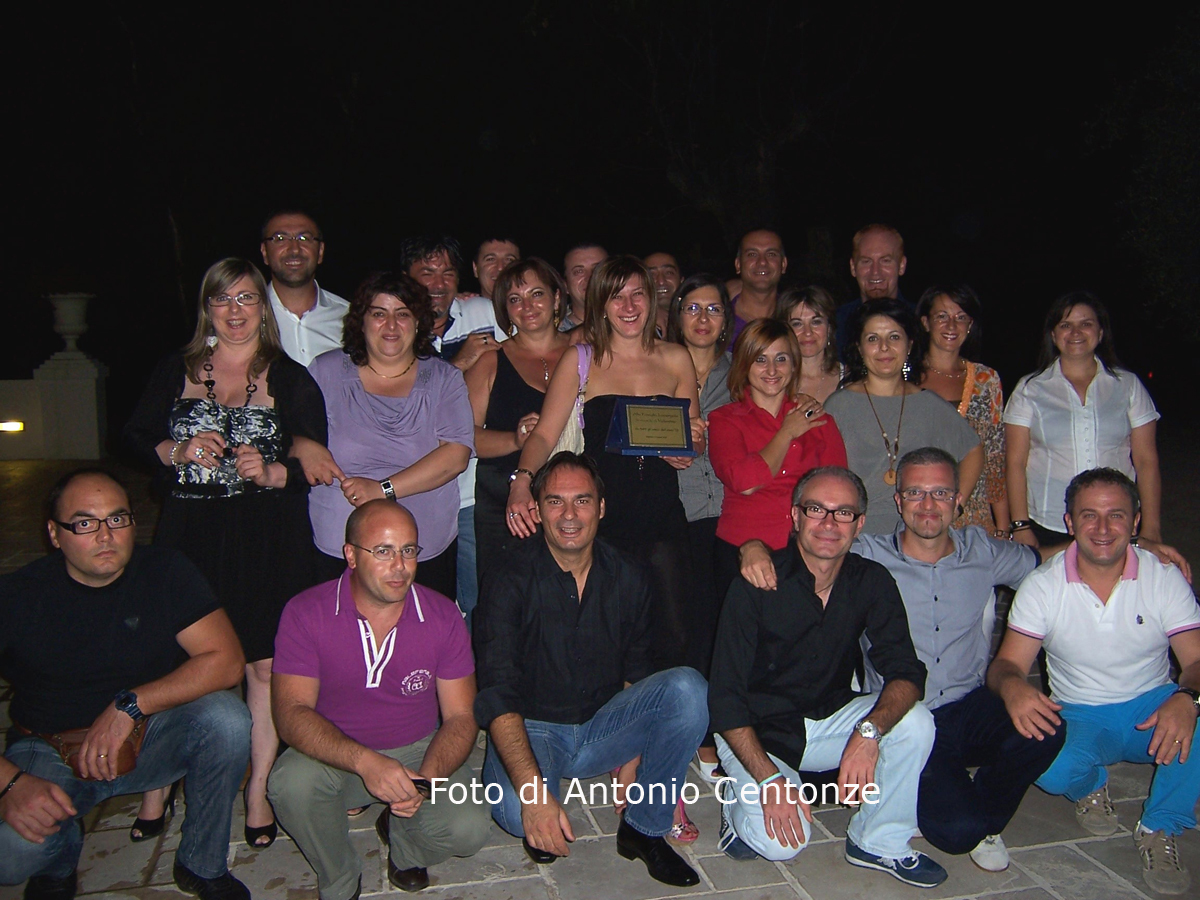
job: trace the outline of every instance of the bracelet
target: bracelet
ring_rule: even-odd
[[[524,468],[516,468],[509,478],[509,482],[514,482],[518,475],[525,474],[529,476],[532,482],[534,477],[534,473],[528,469]]]
[[[1009,530],[1010,534],[1018,531],[1031,529],[1033,524],[1032,520],[1025,519],[1023,520],[1014,520],[1010,523]]]
[[[173,466],[177,466],[181,465],[175,460],[175,454],[182,445],[183,441],[176,441],[169,454],[169,464]]]
[[[773,775],[761,781],[758,785],[760,793],[766,786],[768,784],[779,778],[783,774],[782,772],[778,772]]]
[[[18,770],[17,772],[8,783],[0,792],[0,798],[2,798],[10,791],[21,776],[25,774],[23,770]]]

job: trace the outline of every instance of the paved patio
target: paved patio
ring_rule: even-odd
[[[649,879],[642,864],[618,858],[614,838],[617,822],[611,808],[567,805],[578,837],[570,856],[544,868],[531,863],[517,842],[495,826],[487,846],[473,858],[451,861],[430,870],[431,886],[422,895],[449,900],[520,898],[647,900],[675,896],[719,896],[733,900],[775,900],[779,898],[974,898],[1003,896],[1007,900],[1103,900],[1154,896],[1142,881],[1140,861],[1131,836],[1150,782],[1151,767],[1122,764],[1110,769],[1110,791],[1120,817],[1121,829],[1112,838],[1091,838],[1076,825],[1071,802],[1031,790],[1004,835],[1013,859],[1008,872],[983,873],[966,858],[939,853],[922,840],[913,842],[947,868],[951,877],[936,890],[920,891],[881,874],[853,868],[841,859],[849,811],[838,807],[818,808],[811,846],[791,863],[734,862],[715,849],[720,810],[709,789],[705,788],[690,813],[702,831],[699,840],[684,853],[702,876],[700,886],[675,890]],[[112,799],[86,817],[87,836],[80,866],[80,895],[96,898],[180,898],[170,876],[183,807],[159,839],[131,844],[127,832],[136,811],[137,797]],[[61,463],[0,463],[0,495],[5,497],[6,514],[0,522],[0,573],[10,571],[42,554],[40,501],[57,474],[69,466]],[[235,809],[229,865],[259,900],[308,900],[316,897],[315,876],[293,843],[283,833],[273,847],[254,852],[242,842],[243,815],[240,802]],[[1200,530],[1185,516],[1200,508],[1200,483],[1191,476],[1199,431],[1165,431],[1161,438],[1164,479],[1171,491],[1165,503],[1164,532],[1194,562],[1200,561]],[[363,896],[403,896],[386,882],[386,856],[372,828],[378,807],[353,822],[352,834],[364,857]],[[1192,830],[1179,840],[1181,855],[1193,873],[1193,897],[1200,896],[1200,831]],[[154,514],[143,477],[133,479],[135,508],[140,512],[139,540],[150,538]],[[0,727],[8,726],[8,688],[0,681]],[[0,887],[0,900],[15,900],[22,895],[20,887]],[[476,749],[471,760],[477,771],[482,764],[482,751]]]

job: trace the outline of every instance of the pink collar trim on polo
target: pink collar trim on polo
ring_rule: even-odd
[[[1078,544],[1073,541],[1065,552],[1064,556],[1066,583],[1082,583],[1083,581],[1079,573],[1078,564]],[[1136,580],[1139,572],[1139,561],[1133,546],[1128,544],[1127,549],[1125,563],[1120,580]]]

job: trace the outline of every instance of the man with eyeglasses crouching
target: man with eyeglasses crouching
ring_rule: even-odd
[[[227,690],[242,681],[245,657],[231,624],[202,574],[178,550],[135,545],[134,518],[126,491],[108,472],[90,467],[67,474],[52,489],[47,500],[49,540],[57,551],[0,579],[0,671],[14,690],[7,749],[0,769],[0,884],[26,883],[26,900],[70,900],[76,893],[83,815],[109,797],[160,788],[186,776],[187,817],[174,863],[174,881],[184,891],[208,900],[250,900],[249,891],[226,868],[232,808],[249,757],[250,715],[242,701]]]
[[[858,806],[847,828],[845,859],[853,865],[881,870],[912,886],[935,887],[948,875],[934,860],[913,850],[910,840],[916,830],[918,783],[935,738],[933,715],[921,704],[927,672],[914,651],[903,604],[895,582],[885,567],[849,551],[862,529],[868,494],[860,478],[846,468],[829,466],[812,469],[795,486],[791,514],[795,538],[772,558],[777,585],[774,590],[756,587],[741,576],[730,586],[720,620],[710,680],[710,722],[724,770],[720,848],[733,858],[791,859],[809,844],[814,788],[803,783],[798,772],[836,770],[839,800]],[[884,682],[880,693],[858,694],[851,685],[864,633],[870,642],[869,659]]]
[[[361,859],[349,836],[348,810],[385,803],[375,829],[389,850],[388,877],[393,887],[416,892],[430,884],[427,868],[454,856],[472,856],[485,842],[491,826],[483,792],[466,762],[477,733],[474,720],[475,670],[467,629],[453,600],[415,583],[419,551],[417,525],[409,512],[393,500],[379,499],[360,505],[348,518],[343,552],[349,568],[340,577],[299,594],[286,605],[277,632],[272,682],[272,709],[280,737],[290,746],[277,761],[268,781],[268,794],[280,822],[315,870],[321,900],[357,898],[361,891]]]

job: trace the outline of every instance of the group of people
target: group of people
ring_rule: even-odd
[[[13,728],[0,774],[0,883],[21,883],[32,900],[70,900],[82,838],[79,817],[110,795],[145,791],[130,839],[160,835],[182,778],[189,808],[174,868],[177,885],[208,900],[249,896],[225,865],[232,806],[244,779],[246,844],[268,848],[282,825],[314,868],[323,900],[358,897],[362,864],[349,839],[349,818],[382,801],[375,829],[389,849],[388,881],[411,892],[429,885],[428,867],[480,849],[493,819],[544,866],[569,853],[574,834],[562,803],[562,779],[609,774],[620,819],[616,849],[666,885],[696,885],[697,873],[674,848],[697,839],[683,790],[691,762],[722,800],[720,848],[734,859],[790,859],[809,843],[813,786],[832,781],[837,799],[854,805],[844,858],[923,888],[942,883],[946,870],[911,845],[915,834],[992,872],[1009,865],[1001,835],[1030,784],[1071,798],[1088,833],[1116,831],[1103,766],[1124,758],[1160,766],[1135,834],[1150,887],[1171,894],[1189,886],[1175,837],[1194,824],[1200,765],[1190,753],[1200,699],[1200,616],[1181,556],[1162,544],[1154,404],[1137,378],[1117,363],[1104,304],[1082,291],[1059,298],[1047,313],[1039,371],[1021,380],[1005,406],[997,373],[978,362],[983,308],[968,285],[934,285],[912,306],[899,290],[907,262],[900,233],[877,223],[855,234],[849,266],[860,296],[840,307],[822,286],[780,288],[788,257],[778,233],[758,228],[740,240],[732,280],[682,272],[673,255],[611,256],[596,243],[571,248],[560,271],[503,237],[483,241],[471,266],[480,292],[459,291],[467,260],[450,236],[405,240],[396,271],[370,274],[348,302],[316,284],[326,242],[311,214],[284,210],[265,222],[260,250],[270,281],[248,260],[222,259],[204,275],[193,341],[158,365],[124,435],[158,475],[163,504],[152,547],[134,547],[134,515],[123,487],[99,468],[71,473],[50,494],[47,527],[55,553],[0,581],[0,667],[14,687]],[[680,404],[687,438],[660,452],[619,452],[612,435],[619,410],[635,402]],[[1001,648],[992,662],[996,585],[1018,588]],[[1049,661],[1049,696],[1025,680],[1043,646]],[[488,733],[481,781],[466,764],[480,728]],[[227,690],[245,681],[245,705]],[[1168,648],[1182,669],[1171,681]]]

